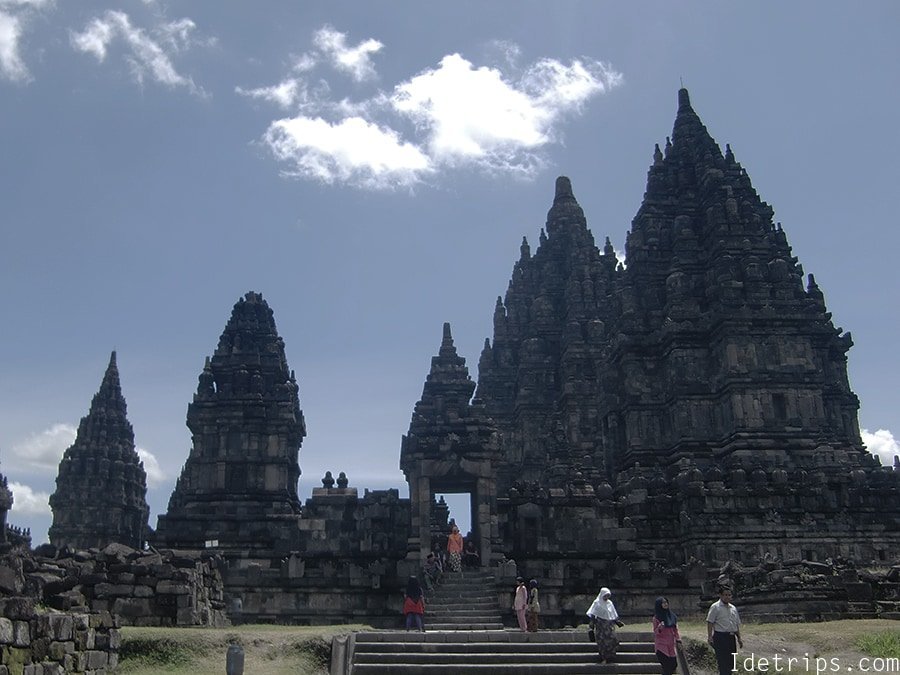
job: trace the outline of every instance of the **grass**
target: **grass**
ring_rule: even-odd
[[[118,672],[122,675],[220,675],[225,672],[226,653],[229,645],[238,644],[245,648],[244,672],[271,675],[323,675],[329,671],[331,637],[368,628],[360,625],[307,627],[270,625],[243,625],[221,629],[189,628],[151,628],[127,627],[122,629],[123,641]],[[742,656],[753,654],[771,659],[775,655],[797,657],[800,664],[805,654],[811,661],[809,673],[814,673],[814,658],[838,659],[842,665],[856,665],[860,657],[900,659],[900,622],[883,620],[843,620],[820,623],[745,624],[742,629],[745,647],[741,652]],[[706,624],[702,621],[679,621],[679,627],[693,675],[715,675],[716,667],[713,652],[706,642]],[[789,671],[756,670],[756,675],[802,675],[807,669],[796,666]],[[755,672],[742,670],[745,675]]]
[[[857,648],[868,656],[882,658],[895,658],[900,659],[900,629],[895,630],[887,630],[860,636],[856,641]]]
[[[886,620],[842,620],[829,622],[746,624],[742,627],[744,649],[739,650],[739,657],[745,658],[751,655],[768,659],[769,664],[766,670],[758,668],[748,671],[739,667],[739,673],[757,673],[761,675],[779,675],[773,668],[772,659],[776,654],[783,659],[793,656],[796,660],[790,670],[785,669],[783,660],[780,675],[797,675],[816,672],[816,658],[820,667],[824,663],[829,674],[834,664],[841,664],[841,671],[846,672],[848,666],[855,671],[860,658],[864,656],[875,658],[900,658],[900,622]],[[702,621],[679,621],[679,627],[693,675],[700,675],[716,672],[715,656],[706,642],[706,624]]]
[[[127,627],[122,629],[122,642],[118,672],[124,675],[156,675],[169,672],[174,675],[220,675],[225,671],[226,655],[229,645],[236,644],[244,648],[244,672],[272,675],[320,675],[328,672],[332,636],[366,628],[365,626],[329,626],[313,627],[266,625],[245,625],[220,629]]]

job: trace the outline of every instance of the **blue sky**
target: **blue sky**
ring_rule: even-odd
[[[150,479],[151,521],[162,512],[191,444],[184,417],[205,357],[211,354],[236,299],[253,289],[269,301],[297,378],[309,433],[300,452],[301,496],[306,498],[327,470],[347,472],[352,487],[407,489],[398,465],[399,446],[447,320],[474,377],[483,339],[490,336],[494,302],[505,290],[524,235],[535,247],[558,175],[569,175],[598,242],[608,235],[619,251],[641,199],[654,145],[671,132],[681,80],[714,138],[731,146],[764,200],[771,204],[806,272],[814,272],[836,324],[853,333],[849,372],[869,448],[888,459],[899,451],[900,413],[896,252],[900,247],[894,192],[900,181],[900,46],[895,38],[900,8],[895,2],[680,2],[265,2],[0,0],[0,284],[6,297],[0,363],[0,467],[15,491],[11,523],[33,527],[35,543],[45,540],[57,463],[96,392],[111,350],[116,349],[129,415]]]

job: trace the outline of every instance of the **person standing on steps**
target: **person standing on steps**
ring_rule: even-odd
[[[461,557],[463,549],[463,538],[460,533],[458,528],[454,525],[448,538],[447,547],[449,567],[453,572],[461,572]]]
[[[526,610],[526,622],[528,632],[537,632],[539,627],[540,604],[539,599],[538,582],[533,578],[528,585],[528,598]]]
[[[528,592],[526,587],[524,578],[517,576],[517,586],[514,599],[513,608],[516,614],[519,627],[523,632],[527,631],[526,612],[528,601]]]
[[[403,608],[406,619],[406,631],[408,632],[413,625],[421,632],[425,632],[424,623],[424,613],[425,609],[423,592],[417,577],[411,576],[408,582]]]
[[[655,600],[654,616],[652,622],[655,645],[655,652],[662,669],[661,675],[673,675],[677,668],[677,660],[676,643],[682,643],[677,625],[677,615],[669,609],[668,598],[660,597]]]
[[[611,591],[606,587],[602,587],[598,595],[588,610],[587,613],[595,638],[601,663],[614,661],[619,642],[615,634],[615,626],[621,627],[625,625],[619,620],[619,616],[611,599]]]
[[[744,648],[740,632],[741,623],[737,608],[732,604],[732,589],[726,585],[719,588],[720,599],[711,605],[707,617],[708,641],[714,650],[720,675],[729,675],[732,671],[737,647]]]

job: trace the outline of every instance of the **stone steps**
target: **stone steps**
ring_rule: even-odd
[[[353,675],[368,675],[377,673],[448,675],[455,673],[490,673],[494,675],[575,675],[586,674],[657,675],[660,669],[655,657],[651,632],[618,632],[620,644],[615,663],[599,664],[595,645],[588,641],[585,631],[547,631],[532,633],[508,630],[480,631],[453,630],[410,633],[392,631],[360,633],[356,635],[352,671]]]
[[[425,626],[427,630],[436,631],[500,631],[504,629],[504,625],[498,621],[485,621],[481,622],[473,621],[456,621],[430,622],[426,614],[426,622]]]
[[[496,595],[494,590],[495,580],[493,573],[479,569],[467,569],[463,572],[445,574],[443,579],[426,598],[425,628],[431,631],[455,630],[460,631],[481,631],[502,630],[503,626]]]

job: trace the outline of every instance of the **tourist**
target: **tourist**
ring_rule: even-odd
[[[714,650],[720,675],[730,675],[734,664],[734,657],[738,647],[743,648],[743,644],[740,632],[740,617],[737,609],[732,603],[732,589],[726,585],[719,588],[719,600],[713,603],[710,607],[707,618],[708,641]]]
[[[539,601],[538,582],[533,578],[528,585],[528,597],[526,609],[526,623],[528,632],[537,632],[539,627],[540,602]]]
[[[455,572],[461,572],[461,556],[463,549],[463,537],[460,535],[458,527],[454,525],[448,539],[447,545],[448,561],[450,569]]]
[[[523,632],[527,631],[526,611],[528,600],[528,592],[526,587],[524,578],[517,576],[517,586],[514,599],[513,610],[515,611],[519,627]]]
[[[480,557],[476,549],[473,541],[469,540],[466,544],[463,554],[463,565],[467,567],[480,567]]]
[[[435,557],[437,563],[440,568],[442,573],[447,566],[445,551],[445,547],[439,542],[435,542],[432,551]]]
[[[677,615],[671,611],[667,598],[660,597],[655,600],[654,616],[652,622],[655,645],[655,652],[662,669],[662,675],[671,675],[677,670],[677,660],[676,643],[682,643],[677,625]]]
[[[403,608],[403,612],[406,618],[405,623],[407,632],[414,624],[420,632],[425,632],[424,623],[424,615],[425,609],[423,592],[417,577],[411,576],[408,581]]]
[[[613,662],[619,642],[615,634],[615,626],[620,627],[624,625],[620,620],[615,607],[611,599],[611,592],[607,587],[602,587],[598,595],[591,605],[587,612],[591,627],[594,634],[601,663]]]
[[[434,553],[429,553],[423,566],[423,578],[426,589],[429,593],[433,591],[436,584],[440,581],[442,574],[442,569]]]

